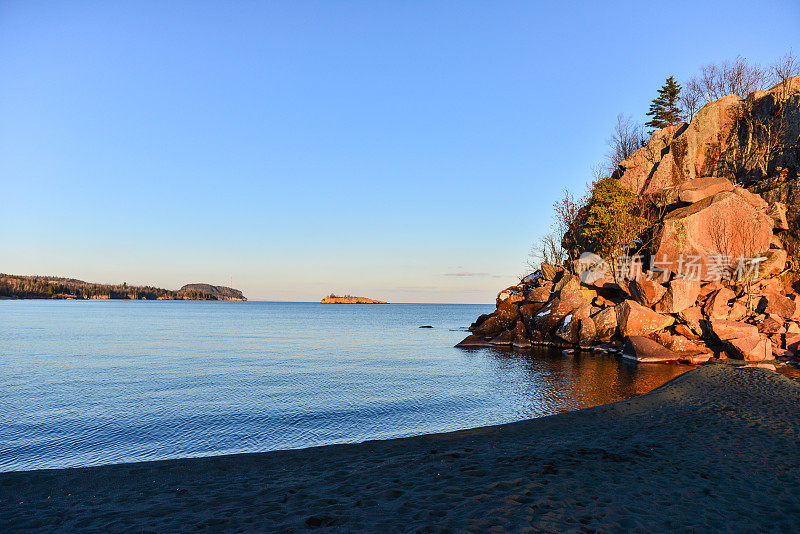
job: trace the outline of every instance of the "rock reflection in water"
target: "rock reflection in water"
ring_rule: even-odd
[[[639,364],[627,361],[615,355],[602,355],[584,352],[566,356],[558,349],[544,347],[521,351],[497,347],[466,349],[477,357],[493,358],[497,363],[499,380],[507,383],[516,401],[514,408],[522,417],[536,417],[576,410],[628,399],[648,392],[695,367],[690,365],[666,364]],[[525,399],[525,404],[520,406],[520,399]],[[521,381],[518,373],[524,374]]]

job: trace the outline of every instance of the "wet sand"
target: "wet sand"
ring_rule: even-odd
[[[0,474],[0,531],[33,530],[108,531],[255,531],[488,532],[564,531],[589,532],[705,530],[752,531],[800,531],[800,384],[771,371],[714,364],[688,372],[646,395],[617,403],[539,419],[444,434],[288,451],[71,469]]]

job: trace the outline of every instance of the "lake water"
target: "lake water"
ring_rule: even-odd
[[[274,450],[399,437],[515,421],[607,403],[644,393],[687,370],[685,366],[625,363],[612,356],[562,356],[560,351],[540,350],[520,352],[492,349],[463,350],[452,347],[466,335],[465,326],[494,306],[475,305],[394,304],[369,306],[303,303],[169,301],[0,301],[0,471],[28,470]]]

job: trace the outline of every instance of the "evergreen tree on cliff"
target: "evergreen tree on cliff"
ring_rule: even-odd
[[[679,106],[679,95],[682,87],[675,81],[673,76],[669,76],[666,80],[664,85],[659,89],[657,98],[652,101],[647,115],[653,118],[644,125],[651,128],[653,131],[677,124],[682,121],[681,112]]]

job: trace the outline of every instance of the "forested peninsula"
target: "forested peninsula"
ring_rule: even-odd
[[[146,300],[196,300],[243,301],[247,300],[241,291],[233,288],[200,283],[186,284],[176,291],[150,286],[131,286],[126,283],[118,284],[104,284],[88,282],[76,279],[52,276],[32,276],[0,274],[0,299],[53,299],[74,300],[97,299]]]

